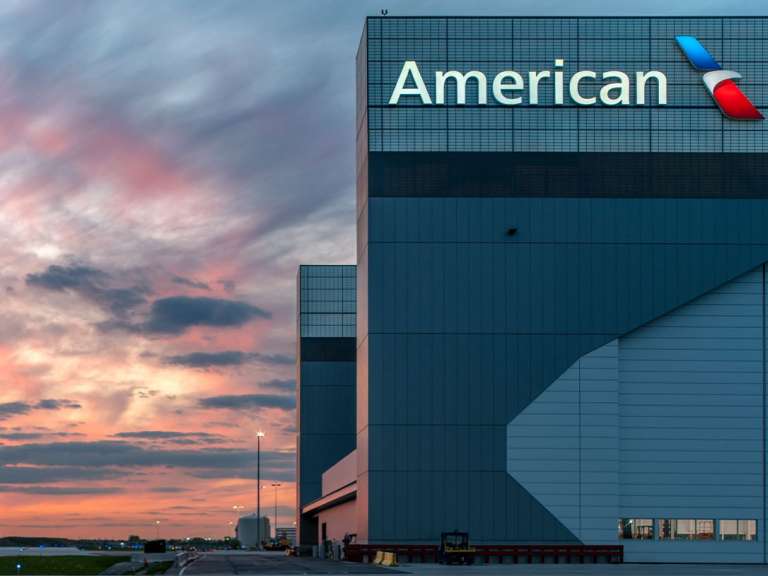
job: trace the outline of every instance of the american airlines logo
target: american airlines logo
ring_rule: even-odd
[[[389,100],[389,105],[397,105],[403,97],[418,97],[422,105],[446,105],[446,90],[455,90],[455,105],[466,105],[468,91],[474,91],[477,97],[472,100],[479,105],[488,105],[489,91],[497,103],[505,106],[538,105],[541,100],[558,105],[564,105],[566,90],[570,98],[570,102],[580,106],[591,106],[600,103],[606,106],[642,106],[649,103],[667,105],[667,77],[662,71],[653,70],[630,73],[618,70],[596,71],[583,69],[566,76],[564,59],[555,59],[552,69],[523,72],[502,69],[491,80],[481,71],[436,70],[434,74],[434,94],[430,93],[417,61],[405,60]],[[762,115],[732,80],[742,77],[736,72],[724,70],[694,36],[677,36],[676,41],[691,64],[703,74],[703,82],[724,115],[732,119],[763,119]]]
[[[763,116],[742,91],[738,87],[733,80],[742,77],[738,72],[723,70],[721,66],[699,41],[698,39],[692,36],[677,36],[676,41],[691,64],[696,70],[704,72],[702,79],[708,91],[720,109],[724,116],[732,119],[745,120],[763,120]]]

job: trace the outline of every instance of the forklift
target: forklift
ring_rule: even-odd
[[[443,532],[441,535],[441,540],[439,556],[439,562],[442,564],[473,564],[476,549],[469,544],[469,536],[467,532],[452,531],[454,532]]]

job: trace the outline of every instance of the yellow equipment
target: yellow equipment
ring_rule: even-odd
[[[398,565],[397,560],[396,554],[393,552],[384,552],[383,557],[381,564],[383,566],[392,567]]]
[[[469,544],[469,538],[468,533],[464,532],[452,531],[454,532],[443,532],[441,535],[441,542],[439,558],[440,563],[449,564],[471,564],[474,560],[476,549]]]

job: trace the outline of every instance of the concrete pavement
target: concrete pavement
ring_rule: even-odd
[[[434,564],[402,564],[396,569],[389,569],[377,566],[354,563],[316,560],[311,558],[286,557],[283,553],[265,552],[228,551],[206,553],[179,572],[181,576],[195,576],[203,574],[257,574],[268,575],[317,574],[422,574],[427,575],[448,574],[473,576],[480,575],[494,576],[512,574],[523,576],[768,576],[768,566],[755,565],[627,564],[618,565],[598,564],[557,564],[540,564],[449,566]]]
[[[450,566],[435,564],[401,564],[398,569],[410,574],[436,575],[475,576],[482,575],[493,576],[514,574],[518,576],[768,576],[768,566],[762,565],[683,564],[530,564],[502,564],[459,566]]]
[[[281,575],[304,574],[397,574],[402,572],[377,566],[356,563],[319,560],[303,557],[288,557],[282,552],[216,552],[204,553],[196,560],[179,571],[180,576],[192,576],[204,574],[258,574]]]

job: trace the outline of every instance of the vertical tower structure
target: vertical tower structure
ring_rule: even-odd
[[[301,265],[298,272],[297,319],[297,538],[299,545],[317,544],[317,519],[301,514],[302,507],[321,496],[321,474],[355,448],[355,365],[356,267],[352,265]]]

